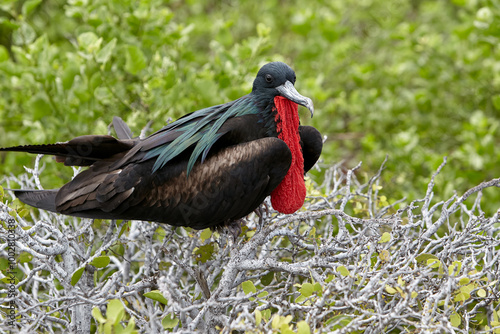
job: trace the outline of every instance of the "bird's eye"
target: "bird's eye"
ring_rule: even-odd
[[[270,83],[274,80],[273,79],[272,75],[268,74],[267,74],[265,78],[266,82]]]

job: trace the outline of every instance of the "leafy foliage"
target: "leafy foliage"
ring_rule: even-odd
[[[397,325],[388,321],[381,330],[453,330],[461,332],[499,327],[496,251],[498,247],[498,188],[486,187],[480,193],[489,199],[480,205],[480,196],[459,203],[453,212],[442,210],[459,200],[453,192],[461,193],[485,180],[499,176],[500,76],[498,57],[500,41],[500,0],[408,1],[244,1],[222,2],[218,1],[106,0],[5,0],[0,5],[0,146],[63,141],[78,135],[107,133],[113,114],[122,117],[137,134],[147,124],[156,130],[168,121],[198,109],[232,100],[249,92],[256,71],[265,61],[285,60],[297,71],[297,90],[313,99],[317,112],[311,121],[301,109],[302,121],[315,126],[328,136],[322,159],[327,166],[338,160],[350,167],[362,159],[365,167],[347,173],[339,166],[330,172],[317,172],[325,182],[323,189],[310,182],[308,192],[318,200],[309,203],[313,213],[321,202],[348,214],[291,222],[288,228],[278,224],[283,217],[268,217],[266,224],[280,225],[282,235],[273,235],[262,254],[275,254],[281,266],[268,270],[242,270],[223,301],[229,310],[225,330],[233,328],[253,332],[308,333],[320,328],[327,330],[363,330],[363,324],[384,324],[395,308],[402,320]],[[226,274],[228,258],[239,250],[228,246],[225,237],[206,231],[177,230],[134,222],[108,222],[66,219],[39,212],[48,225],[35,212],[14,201],[0,188],[3,218],[14,217],[26,239],[35,238],[40,248],[25,247],[19,255],[15,283],[25,301],[43,303],[36,312],[48,317],[49,325],[39,324],[45,332],[68,327],[73,313],[94,315],[93,331],[133,332],[135,328],[174,331],[189,326],[190,320],[219,319],[209,304],[203,309],[207,283],[213,292]],[[340,248],[323,256],[333,261],[314,278],[310,270],[294,272],[284,265],[314,257],[311,253],[349,236],[358,243],[349,248]],[[21,173],[21,166],[33,166],[32,156],[0,153],[0,175],[20,175],[6,184],[34,187],[37,179]],[[47,188],[60,185],[72,176],[54,163],[46,163],[41,182]],[[61,240],[68,229],[72,234],[72,253],[80,255],[72,262],[60,244],[49,248],[46,243]],[[55,295],[65,293],[82,301],[90,289],[96,292],[91,310]],[[449,163],[428,193],[428,179],[446,154]],[[433,233],[403,258],[404,242],[416,242],[427,229],[434,226]],[[175,282],[153,282],[157,269],[180,278]],[[370,179],[386,156],[390,155],[379,185]],[[263,231],[244,228],[244,243],[262,235]],[[216,273],[206,278],[195,271],[198,266]],[[340,188],[333,192],[331,181],[343,174]],[[351,192],[348,180],[359,180],[360,191]],[[38,290],[46,300],[31,300]],[[1,258],[0,267],[4,275],[8,263]],[[65,275],[52,269],[63,267]],[[423,203],[410,200],[425,197]],[[147,319],[137,316],[144,310]],[[117,298],[131,303],[115,303]]]

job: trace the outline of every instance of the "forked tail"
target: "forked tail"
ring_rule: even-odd
[[[50,190],[13,190],[15,195],[18,199],[24,203],[37,208],[54,212],[57,212],[55,202],[56,195],[59,189],[52,189]]]

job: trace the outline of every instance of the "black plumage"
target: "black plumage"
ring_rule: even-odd
[[[64,143],[20,146],[0,149],[4,151],[16,151],[56,155],[56,160],[67,165],[91,166],[61,188],[50,190],[16,190],[15,194],[21,201],[36,207],[73,216],[104,219],[132,219],[152,221],[178,226],[187,226],[197,229],[220,227],[243,217],[255,210],[270,193],[279,201],[286,202],[285,191],[276,189],[292,170],[300,171],[301,176],[290,179],[287,184],[303,183],[303,173],[308,171],[318,159],[322,149],[322,137],[315,128],[308,126],[298,126],[297,103],[313,111],[312,100],[299,94],[294,88],[295,73],[287,64],[274,62],[261,67],[254,82],[252,92],[234,101],[196,111],[181,118],[144,139],[134,138],[126,125],[115,118],[114,125],[119,139],[105,135],[80,136]],[[296,134],[300,141],[298,150],[288,138],[289,134]],[[289,105],[296,108],[282,109]]]

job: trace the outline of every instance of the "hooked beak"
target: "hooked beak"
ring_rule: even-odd
[[[311,118],[313,117],[314,109],[313,103],[311,99],[307,97],[305,97],[298,93],[294,86],[291,82],[287,80],[284,84],[275,88],[280,94],[280,95],[292,101],[309,109],[311,114]]]

